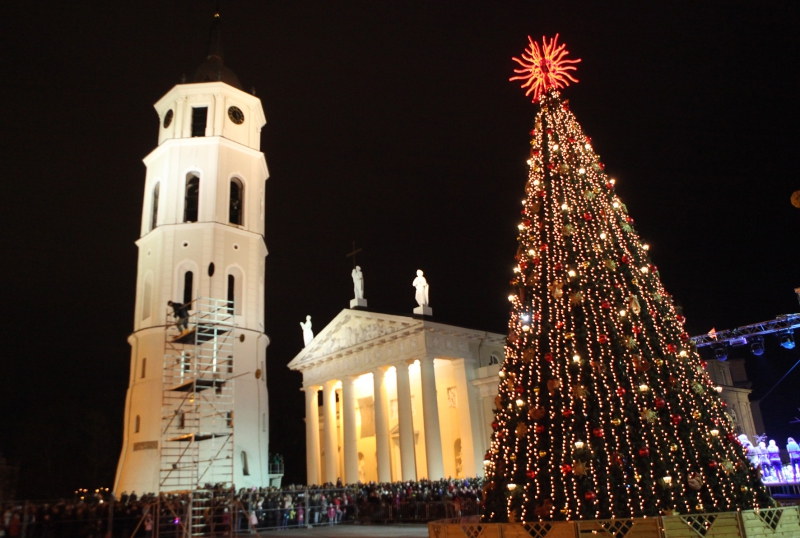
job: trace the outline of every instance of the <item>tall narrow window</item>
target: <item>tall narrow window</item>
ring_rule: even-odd
[[[200,177],[193,173],[188,173],[186,179],[185,195],[184,216],[184,222],[198,222],[199,195],[199,187]]]
[[[151,230],[155,229],[157,225],[158,217],[159,194],[160,188],[160,182],[155,185],[153,190],[152,197],[151,220]]]
[[[234,423],[234,418],[233,411],[228,411],[226,414],[226,425],[228,428],[232,428]]]
[[[230,182],[229,213],[229,223],[237,225],[243,225],[243,192],[244,190],[242,182],[237,178],[232,178]]]
[[[139,433],[141,424],[140,416],[138,414],[135,418],[135,429],[134,433]]]
[[[193,296],[193,271],[187,271],[184,275],[183,304],[187,304],[191,303]]]
[[[241,451],[242,464],[243,474],[245,476],[249,476],[249,467],[248,462],[247,455],[245,451]]]
[[[142,359],[141,370],[141,378],[145,378],[146,374],[146,367],[147,359],[145,358]]]
[[[229,313],[235,313],[235,277],[229,273],[227,280],[227,295],[228,307]]]
[[[177,410],[175,411],[176,415],[176,424],[179,429],[183,429],[185,426],[185,415],[184,410]]]
[[[205,136],[207,120],[207,107],[192,107],[192,113],[191,136],[194,137],[201,137]]]

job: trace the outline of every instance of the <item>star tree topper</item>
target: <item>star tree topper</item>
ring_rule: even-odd
[[[519,80],[526,81],[522,84],[522,88],[527,88],[526,95],[533,94],[532,102],[536,102],[545,91],[550,88],[561,88],[568,86],[570,82],[579,82],[569,72],[577,69],[573,64],[580,63],[580,59],[566,59],[567,51],[564,44],[557,45],[558,34],[548,42],[547,38],[543,36],[541,50],[538,43],[533,41],[529,35],[529,47],[522,53],[522,59],[515,57],[511,58],[523,67],[513,70],[518,76],[510,77],[510,81]]]

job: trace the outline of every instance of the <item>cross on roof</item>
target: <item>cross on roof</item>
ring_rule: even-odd
[[[345,256],[348,257],[352,257],[353,261],[353,267],[355,270],[356,264],[356,257],[357,253],[362,252],[363,249],[361,248],[356,249],[356,244],[354,240],[353,239],[352,246],[353,250]]]

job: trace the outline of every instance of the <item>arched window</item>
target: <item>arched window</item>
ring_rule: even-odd
[[[232,266],[227,271],[227,301],[229,302],[229,311],[237,315],[242,315],[243,309],[243,296],[244,280],[242,272],[238,267]],[[233,310],[230,310],[231,305]]]
[[[489,360],[489,364],[492,365],[499,364],[500,362],[496,354],[491,354]]]
[[[184,216],[184,222],[198,222],[199,195],[199,188],[200,180],[199,176],[194,173],[189,173],[186,178]]]
[[[193,296],[193,271],[187,271],[184,275],[183,303],[184,304],[188,304],[192,302]]]
[[[244,476],[250,476],[247,455],[245,451],[241,451],[242,467]]]
[[[244,188],[242,182],[237,178],[232,178],[230,182],[229,211],[229,224],[243,225],[243,214]]]
[[[147,359],[145,358],[142,359],[141,370],[141,378],[145,378],[146,374],[146,367]]]
[[[159,192],[160,190],[160,182],[155,185],[153,190],[152,197],[151,220],[151,225],[150,229],[152,230],[156,228],[158,221]]]
[[[138,414],[135,418],[135,429],[134,433],[139,433],[140,431],[141,422],[140,417]]]

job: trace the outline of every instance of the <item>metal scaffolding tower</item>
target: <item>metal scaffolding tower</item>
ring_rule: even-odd
[[[235,322],[233,304],[225,299],[199,298],[186,306],[188,317],[184,331],[179,326],[180,319],[170,310],[167,317],[170,323],[165,333],[165,356],[164,361],[160,455],[160,492],[191,492],[191,500],[183,517],[184,536],[197,536],[208,532],[209,522],[215,519],[215,508],[221,497],[232,495],[234,471],[234,336]]]

